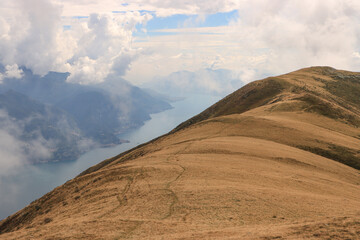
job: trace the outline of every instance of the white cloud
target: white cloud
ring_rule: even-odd
[[[0,84],[6,78],[14,78],[18,79],[22,77],[23,75],[23,70],[19,68],[17,64],[12,64],[14,65],[6,65],[3,73],[0,72]]]
[[[0,176],[1,176],[8,173],[16,168],[23,166],[26,162],[26,158],[23,154],[22,150],[19,144],[17,139],[13,137],[13,136],[3,129],[0,129],[0,152],[1,156],[0,161]]]
[[[19,68],[17,64],[12,64],[14,65],[9,65],[5,66],[5,72],[4,77],[9,78],[16,78],[18,79],[22,77],[23,75],[23,70]]]
[[[134,57],[136,59],[137,51],[132,48],[132,34],[137,24],[147,22],[152,16],[148,14],[141,14],[138,12],[130,12],[121,14],[91,14],[89,18],[86,22],[81,22],[75,23],[70,31],[78,34],[75,41],[77,42],[73,57],[69,60],[68,71],[72,73],[69,79],[71,81],[85,83],[94,83],[103,81],[108,75],[115,72],[120,76],[124,76]]]
[[[157,16],[164,17],[176,14],[210,14],[220,12],[227,12],[236,9],[239,5],[239,0],[215,0],[211,1],[205,0],[150,0],[133,0],[128,2],[115,0],[93,0],[89,1],[79,0],[54,0],[55,2],[64,5],[64,16],[87,16],[90,14],[95,12],[100,13],[108,13],[112,11],[133,11],[146,10],[155,12]]]
[[[67,52],[60,48],[58,43],[62,41],[62,37],[58,30],[62,28],[61,21],[61,8],[45,0],[36,0],[32,1],[20,0],[13,1],[5,0],[1,2],[0,15],[0,32],[0,49],[2,53],[0,59],[1,63],[5,65],[11,65],[16,64],[20,66],[27,66],[37,73],[44,74],[48,71],[59,67],[63,62]]]
[[[359,51],[360,23],[360,2],[353,0],[295,0],[291,1],[279,0],[270,1],[264,0],[236,0],[216,1],[200,0],[193,1],[167,0],[135,0],[128,3],[115,0],[36,0],[32,1],[20,0],[1,0],[0,7],[0,61],[3,65],[24,65],[41,74],[49,70],[68,71],[72,73],[70,81],[85,83],[94,83],[103,81],[109,74],[118,74],[133,82],[138,83],[150,80],[155,76],[165,76],[181,70],[196,71],[203,68],[228,69],[244,77],[246,82],[271,74],[277,74],[312,65],[330,65],[334,67],[355,70],[360,67],[360,58],[356,56]],[[153,11],[158,18],[175,14],[199,14],[182,25],[182,29],[165,29],[158,35],[149,35],[134,42],[132,37],[137,23],[146,23],[153,15],[138,12],[141,10]],[[208,14],[232,11],[238,9],[238,18],[228,26],[209,28],[191,28],[193,20],[203,22]],[[62,25],[71,25],[65,32]],[[78,19],[71,16],[89,16]],[[125,11],[116,14],[111,11]]]
[[[145,39],[139,39],[145,41],[137,41],[132,45],[136,48],[140,48],[144,49],[141,56],[132,62],[132,67],[125,77],[129,82],[140,83],[149,81],[155,76],[160,76],[164,77],[174,72],[184,70],[193,72],[199,69],[208,68],[216,69],[221,68],[230,69],[228,62],[238,66],[240,65],[234,63],[233,59],[228,59],[229,55],[239,57],[239,55],[234,48],[234,44],[233,40],[228,38],[226,34],[230,31],[227,27],[217,27],[215,28],[202,28],[180,29],[170,29],[159,31],[160,35],[152,36]],[[175,32],[178,34],[173,34]]]
[[[167,29],[159,30],[160,35],[151,36],[136,43],[136,46],[149,50],[147,55],[137,59],[126,77],[129,81],[138,82],[144,81],[147,77],[156,75],[165,76],[180,70],[196,71],[196,69],[211,67],[229,69],[239,76],[245,83],[271,75],[277,75],[305,67],[317,65],[328,65],[336,68],[357,71],[360,67],[359,49],[360,41],[360,13],[360,2],[352,0],[331,0],[327,1],[319,0],[296,0],[292,1],[278,0],[273,1],[261,0],[245,0],[237,2],[238,18],[226,26],[207,28],[197,28]]]
[[[4,65],[15,65],[27,67],[37,74],[43,75],[50,71],[68,71],[72,74],[69,80],[74,82],[89,83],[101,82],[113,71],[123,75],[129,67],[131,60],[137,56],[137,51],[132,48],[132,34],[135,30],[136,25],[140,23],[145,24],[152,16],[146,13],[142,14],[138,11],[122,13],[115,13],[91,14],[88,18],[80,19],[62,17],[62,6],[47,0],[36,0],[32,1],[22,0],[3,0],[0,4],[0,56],[0,63]],[[66,31],[63,27],[64,23],[71,25]],[[114,70],[114,62],[116,65]]]
[[[353,52],[353,56],[356,58],[360,58],[360,53],[358,52]]]
[[[261,49],[266,49],[258,56],[262,56],[262,61],[253,63],[253,68],[261,68],[265,72],[271,72],[276,74],[297,69],[298,68],[314,65],[329,65],[334,67],[355,70],[359,67],[359,61],[355,61],[353,53],[358,50],[360,33],[358,26],[360,22],[359,14],[360,4],[356,1],[348,0],[350,1],[331,0],[327,1],[317,0],[299,0],[289,1],[279,0],[275,1],[255,0],[250,1],[244,1],[239,9],[239,20],[232,25],[236,31],[232,35],[233,40],[238,39],[239,44],[241,44],[252,50]],[[250,56],[245,58],[249,60],[254,56]]]
[[[42,136],[40,132],[32,132],[31,134],[33,135],[32,139],[27,141],[21,140],[21,136],[23,135],[24,131],[24,127],[27,122],[31,121],[31,117],[27,119],[21,120],[17,120],[9,116],[5,110],[1,109],[0,110],[0,176],[7,173],[32,161],[36,161],[40,162],[43,160],[49,159],[52,155],[51,150],[54,146],[53,142],[45,140]]]
[[[6,112],[0,109],[0,157],[0,177],[4,175],[9,174],[14,170],[22,166],[27,163],[27,159],[25,154],[23,150],[24,143],[18,140],[16,136],[19,135],[20,131],[19,127],[12,121]]]

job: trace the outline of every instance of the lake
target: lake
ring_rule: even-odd
[[[151,115],[151,120],[145,122],[143,126],[120,136],[121,139],[129,140],[130,142],[119,145],[109,148],[100,148],[89,151],[73,162],[67,162],[43,164],[26,166],[19,169],[16,173],[9,176],[0,176],[0,219],[3,219],[21,209],[34,200],[40,197],[54,188],[73,178],[83,171],[105,159],[109,158],[168,132],[182,122],[199,113],[220,99],[220,97],[201,95],[193,95],[184,100],[172,103],[173,108],[163,112]]]

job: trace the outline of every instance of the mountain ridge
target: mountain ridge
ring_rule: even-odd
[[[328,76],[336,78],[344,79],[346,75],[342,75],[343,71],[338,72],[338,75],[333,75],[337,71],[333,68],[329,67],[311,67],[275,77],[270,77],[263,80],[254,81],[242,88],[229,95],[219,102],[223,104],[215,104],[198,115],[190,119],[189,121],[194,122],[205,120],[206,118],[232,114],[233,113],[240,113],[265,104],[270,102],[271,98],[276,96],[277,94],[286,89],[296,93],[306,90],[312,92],[312,89],[306,89],[307,87],[306,83],[302,86],[300,85],[290,84],[281,77],[286,76],[290,74],[294,74],[314,71],[315,73],[322,72],[324,76]],[[237,108],[231,105],[231,101],[228,100],[235,99],[243,103]],[[353,73],[349,76],[355,77],[360,85],[360,73]],[[178,130],[190,123],[184,122],[174,129]],[[322,82],[327,81],[321,78],[316,78],[317,81]],[[216,108],[221,108],[220,112],[216,112]],[[257,92],[262,92],[261,96],[255,93]],[[255,107],[250,103],[255,101]],[[230,107],[225,106],[230,102]],[[355,111],[359,114],[359,108]],[[236,99],[238,95],[241,99]],[[256,97],[261,101],[256,101]],[[359,84],[356,89],[359,90]],[[334,93],[337,90],[333,89]],[[351,110],[355,110],[353,107]]]
[[[167,134],[163,135],[165,136],[174,133],[197,123],[208,119],[212,117],[217,117],[225,115],[236,114],[234,113],[240,114],[244,112],[263,105],[270,102],[275,103],[279,98],[273,99],[278,93],[285,89],[285,87],[290,88],[290,84],[286,82],[277,82],[278,79],[274,77],[269,77],[265,79],[252,82],[227,96],[199,114],[180,124]],[[304,72],[307,73],[313,71],[316,73],[321,72],[326,76],[336,73],[340,74],[338,78],[344,78],[343,72],[350,73],[349,71],[338,71],[332,67],[324,66],[320,66],[316,67],[312,67],[306,68],[278,76],[288,76],[288,74],[300,73]],[[233,112],[226,112],[226,106],[224,109],[223,105],[225,105],[229,102],[231,107],[231,101],[228,100],[234,97],[236,98],[240,95],[240,99],[236,100],[241,101],[246,100],[239,107],[238,109],[230,108]],[[308,149],[309,151],[313,150],[313,152],[320,152],[317,154],[328,156],[333,154],[323,150],[324,149]],[[116,159],[138,148],[146,145],[147,143],[145,143],[118,155],[110,159]],[[291,91],[298,91],[302,89],[307,89],[305,84],[302,86],[292,86]],[[360,73],[351,73],[349,76],[358,76],[358,91],[360,94]],[[255,98],[262,98],[262,99],[254,105],[248,104]],[[79,176],[91,172],[91,169],[98,169],[97,165],[85,171]],[[111,160],[107,160],[98,164],[100,167]],[[311,100],[311,96],[303,96],[302,98],[306,100]],[[360,160],[355,165],[357,169],[360,169]],[[163,136],[159,137],[148,142],[151,143]],[[254,89],[262,94],[254,94]],[[215,110],[219,108],[223,111],[219,113]],[[266,88],[265,97],[262,90]],[[278,105],[275,109],[282,110]],[[356,121],[356,127],[360,126],[358,122]],[[335,156],[331,156],[334,158],[338,157],[335,152]],[[355,111],[358,112],[360,116],[360,111],[359,109]],[[266,89],[270,85],[270,89]],[[259,92],[259,85],[261,90]],[[318,113],[320,111],[314,111]],[[306,146],[302,147],[306,149]],[[358,118],[360,122],[360,117]]]
[[[359,110],[355,92],[360,93],[360,74],[338,70],[327,67],[313,67],[251,83],[223,99],[193,118],[181,124],[171,132],[94,166],[8,218],[0,222],[0,239],[52,238],[57,239],[137,239],[141,238],[158,239],[290,239],[308,238],[325,239],[355,239],[360,233],[360,176],[358,168],[360,149]],[[354,91],[345,94],[350,87]]]

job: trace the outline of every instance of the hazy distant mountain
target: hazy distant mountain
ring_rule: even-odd
[[[71,83],[67,82],[68,73],[50,72],[43,77],[33,74],[31,70],[22,67],[23,78],[5,78],[0,86],[1,101],[0,107],[8,113],[10,117],[18,121],[32,118],[32,122],[25,126],[21,139],[26,140],[26,136],[30,135],[36,130],[43,140],[52,143],[51,150],[53,154],[52,160],[65,160],[75,159],[82,151],[74,146],[74,141],[87,140],[105,146],[122,143],[117,135],[125,131],[142,125],[144,121],[150,119],[149,114],[172,108],[168,103],[152,96],[122,79],[113,78],[104,83],[90,86]],[[66,131],[58,126],[58,121],[66,122]],[[68,135],[69,131],[75,135]],[[72,138],[76,135],[80,139]]]
[[[163,93],[161,93],[153,89],[149,88],[141,88],[145,91],[151,96],[152,96],[159,99],[163,100],[167,102],[175,102],[180,101],[185,99],[185,97],[173,96]]]
[[[68,112],[75,120],[79,127],[86,136],[95,139],[103,144],[107,144],[116,143],[118,139],[115,134],[120,124],[117,110],[111,99],[101,92],[93,91],[88,91],[90,92],[85,92],[72,96],[65,100],[61,103],[56,105]]]
[[[0,86],[0,91],[14,90],[18,92],[22,93],[40,102],[48,104],[55,104],[69,97],[80,93],[92,89],[91,87],[65,82],[70,73],[64,73],[50,72],[46,75],[42,77],[38,75],[33,74],[31,70],[25,68],[21,68],[23,72],[23,77],[18,79],[16,78],[5,78]]]
[[[116,78],[112,77],[108,77],[106,81],[94,86],[104,90],[112,100],[117,109],[121,114],[121,121],[130,125],[131,126],[135,124],[137,125],[142,124],[143,121],[150,119],[149,114],[156,113],[172,107],[168,102],[163,99],[159,97],[151,95],[147,92],[138,87],[132,85],[123,79]]]
[[[224,69],[212,69],[206,68],[194,72],[188,71],[182,71],[174,72],[167,76],[163,77],[159,77],[150,82],[143,84],[142,87],[147,88],[153,89],[158,92],[168,95],[172,97],[181,97],[193,94],[204,94],[211,95],[224,96],[237,89],[243,86],[243,82],[238,78],[234,76],[232,71]]]

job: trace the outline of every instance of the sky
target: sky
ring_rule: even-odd
[[[192,72],[197,76],[190,81],[199,81],[199,86],[222,88],[218,81],[224,81],[224,86],[228,86],[228,78],[235,79],[245,83],[268,76],[285,73],[305,67],[314,66],[330,66],[340,69],[356,71],[360,68],[360,2],[355,0],[209,0],[135,0],[131,1],[107,0],[0,0],[0,62],[6,69],[0,76],[0,81],[5,77],[21,77],[20,66],[25,66],[41,76],[50,71],[71,72],[68,81],[84,84],[91,84],[104,81],[110,76],[121,77],[136,85],[140,85],[168,78],[182,72]],[[227,75],[216,74],[216,85],[209,83],[207,78],[209,71],[220,71]],[[189,79],[183,81],[177,77],[178,85],[185,88]],[[232,90],[226,87],[226,91]]]

